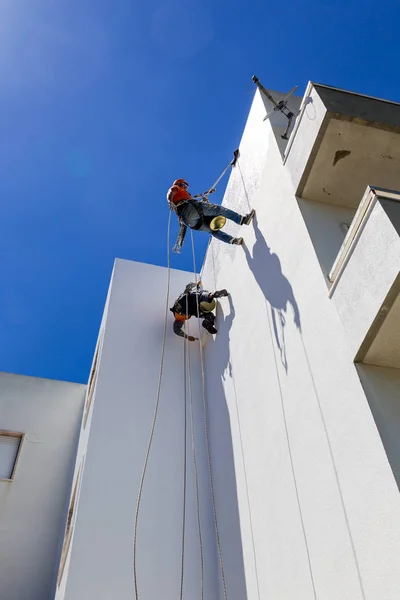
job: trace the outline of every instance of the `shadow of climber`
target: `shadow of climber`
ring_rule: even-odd
[[[286,315],[289,303],[292,309],[294,323],[301,333],[300,313],[291,285],[288,280],[283,274],[278,256],[271,252],[260,230],[256,218],[253,223],[256,239],[251,255],[249,250],[245,245],[243,246],[245,254],[249,267],[267,302],[270,305],[274,334],[278,348],[280,352],[281,361],[286,371],[288,366],[287,362],[285,342],[285,337]]]
[[[218,303],[217,308],[217,319],[218,333],[215,339],[218,349],[218,362],[221,366],[221,373],[224,380],[226,379],[226,370],[228,373],[229,377],[232,377],[232,368],[230,352],[230,331],[235,315],[235,311],[231,296],[228,297],[229,307],[229,315],[226,305],[226,301],[223,303]]]

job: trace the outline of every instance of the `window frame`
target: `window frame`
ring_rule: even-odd
[[[20,457],[22,445],[25,437],[25,433],[0,429],[0,437],[9,437],[18,438],[19,442],[10,476],[9,478],[0,478],[0,482],[13,482],[18,462]]]

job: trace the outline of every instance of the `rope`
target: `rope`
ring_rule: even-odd
[[[169,214],[167,233],[167,288],[165,310],[165,316],[163,333],[161,357],[155,407],[154,411],[152,424],[141,477],[140,482],[134,521],[133,559],[134,582],[135,598],[139,600],[138,586],[137,581],[137,567],[136,563],[137,549],[137,534],[138,520],[143,489],[144,481],[147,469],[148,461],[153,440],[159,405],[164,362],[166,336],[167,330],[169,296],[170,288],[170,236],[171,210]]]
[[[209,190],[205,191],[204,193],[198,194],[192,197],[195,198],[205,198],[205,201],[209,201],[208,200],[207,196],[210,194],[215,192],[217,186],[220,181],[224,176],[229,169],[229,168],[234,166],[238,158],[238,150],[235,150],[234,155],[234,159],[230,161],[214,183]]]
[[[248,510],[250,530],[251,531],[252,545],[254,564],[254,568],[257,590],[258,599],[261,600],[258,570],[257,557],[253,524],[249,489],[246,466],[244,446],[239,409],[238,397],[235,380],[233,366],[231,357],[231,367],[232,373],[231,377],[235,398],[235,403],[238,426],[239,435],[243,466],[243,470],[246,492]]]
[[[203,350],[201,340],[200,319],[198,319],[199,339],[201,366],[202,392],[204,423],[207,456],[209,476],[210,488],[212,501],[214,520],[215,532],[216,536],[220,568],[223,587],[224,600],[228,600],[228,599],[222,553],[219,530],[214,488],[212,470],[210,450],[209,432],[208,425],[207,404],[205,390],[205,376]],[[191,230],[193,262],[195,281],[197,286],[197,274],[195,254],[193,234]],[[199,315],[200,313],[199,308],[198,295],[196,295],[197,309]]]
[[[188,345],[188,351],[187,355],[188,359],[188,379],[189,387],[190,409],[191,439],[193,463],[194,468],[195,480],[196,501],[197,521],[199,543],[201,574],[201,600],[204,600],[204,562],[203,547],[201,529],[200,509],[199,490],[199,485],[198,472],[195,443],[194,422],[192,384],[191,371],[190,346],[187,339],[185,340]]]
[[[273,335],[270,321],[267,301],[265,300],[267,309],[267,317],[271,342],[272,346],[275,367],[280,397],[282,414],[288,450],[289,459],[292,473],[293,481],[300,519],[303,535],[309,570],[314,599],[317,600],[317,596],[313,572],[305,525],[300,499],[292,452],[289,432],[286,414],[286,410],[283,395],[282,387],[278,368],[278,364],[276,356],[275,347],[273,341]],[[270,310],[273,310],[272,305]]]
[[[187,364],[188,340],[184,337],[184,375],[183,379],[184,383],[184,443],[183,476],[183,513],[182,517],[183,521],[182,526],[182,539],[181,562],[181,573],[180,596],[180,600],[184,599],[183,598],[184,570],[185,548],[185,536],[186,514],[186,498],[187,476],[187,402],[186,398],[187,388]],[[186,315],[188,318],[188,296],[186,293]]]

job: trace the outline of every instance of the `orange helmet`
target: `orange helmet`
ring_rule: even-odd
[[[180,187],[189,187],[189,186],[188,182],[181,178],[176,180],[173,183],[174,187],[176,185]]]

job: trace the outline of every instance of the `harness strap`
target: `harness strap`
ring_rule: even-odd
[[[202,226],[206,219],[205,218],[203,209],[201,205],[201,201],[197,201],[193,199],[182,200],[179,204],[173,206],[173,208],[177,214],[180,221],[186,226],[185,220],[181,219],[181,214],[183,209],[186,204],[190,204],[197,212],[199,216],[199,219],[195,226],[191,226],[190,229],[197,230]]]
[[[196,202],[196,204],[195,204],[192,202],[190,202],[192,206],[196,209],[199,215],[199,220],[196,224],[195,226],[191,227],[191,229],[197,230],[203,225],[204,221],[204,214],[203,209],[200,203],[201,202]]]

